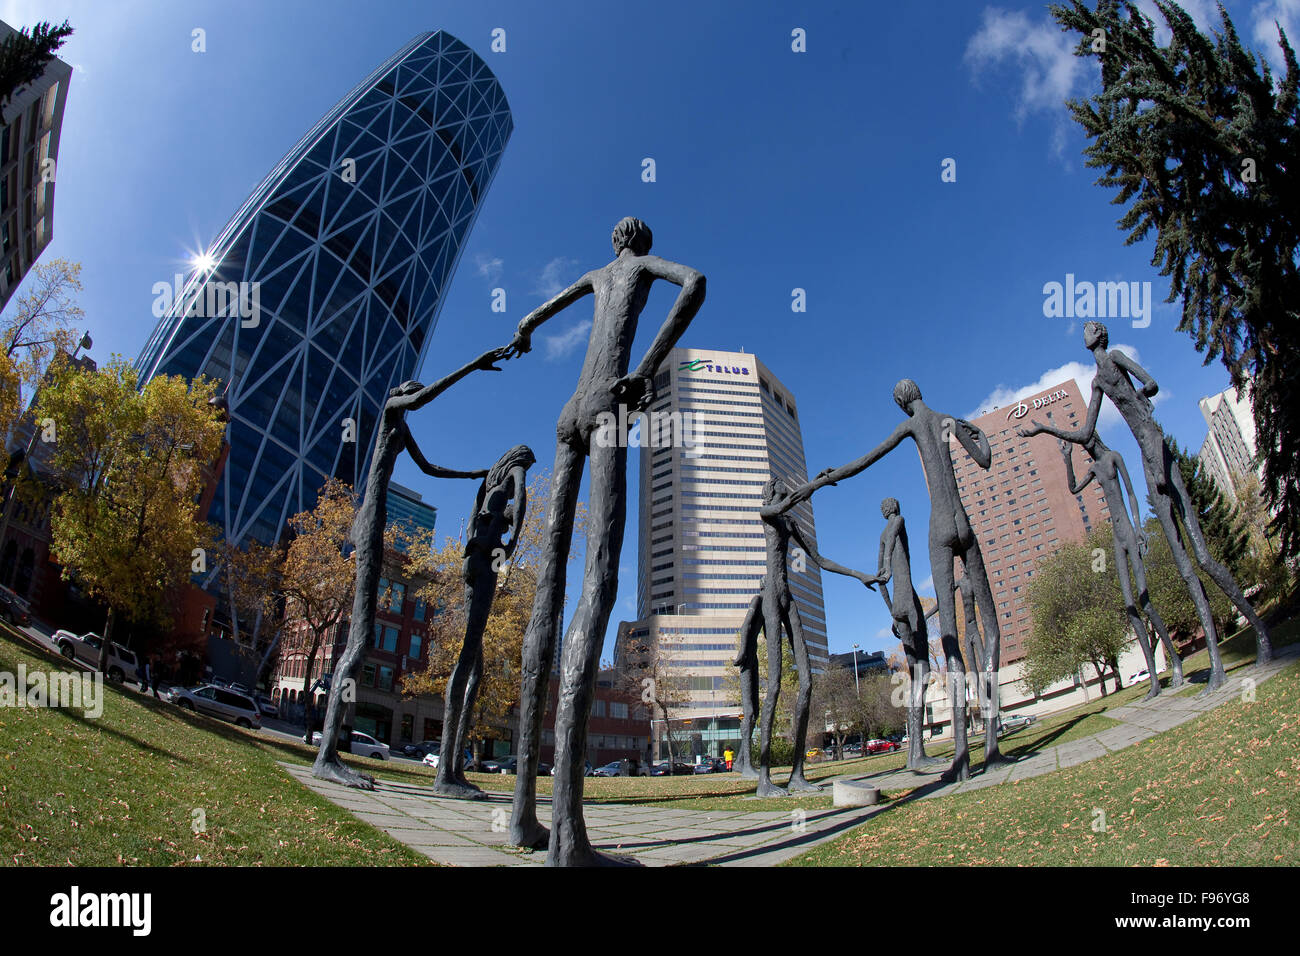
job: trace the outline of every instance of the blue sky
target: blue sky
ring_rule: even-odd
[[[136,356],[154,325],[151,286],[185,267],[296,140],[361,78],[417,32],[444,28],[481,53],[502,82],[516,127],[444,305],[422,380],[430,381],[511,336],[519,318],[584,271],[608,261],[610,228],[624,214],[643,218],[654,231],[656,252],[707,274],[708,299],[681,345],[755,352],[793,390],[799,404],[810,472],[845,462],[876,445],[900,420],[889,393],[899,377],[914,377],[931,407],[964,416],[1076,373],[1085,378],[1091,363],[1072,320],[1043,316],[1043,284],[1064,279],[1150,281],[1157,301],[1149,328],[1111,321],[1111,343],[1131,346],[1162,387],[1156,411],[1168,433],[1195,450],[1206,432],[1195,402],[1229,384],[1219,364],[1203,367],[1150,260],[1150,242],[1125,247],[1114,222],[1120,213],[1080,157],[1084,141],[1062,104],[1097,84],[1095,65],[1078,61],[1041,3],[801,4],[797,13],[769,3],[381,2],[101,2],[0,0],[0,18],[14,26],[68,18],[77,31],[60,55],[74,66],[59,158],[54,241],[44,255],[81,261],[93,357]],[[589,300],[543,326],[529,355],[462,383],[410,422],[429,459],[455,467],[486,467],[508,446],[526,441],[548,469],[553,458],[555,417],[577,381]],[[904,447],[852,482],[821,492],[814,501],[821,549],[841,562],[872,569],[880,529],[877,502],[891,494],[919,527],[929,507],[916,454]],[[831,651],[892,648],[880,599],[847,579],[825,577]],[[1300,36],[1300,0],[1227,3],[1241,35],[1261,49],[1280,18],[1291,37]],[[440,508],[440,528],[455,534],[474,497],[469,481],[434,485],[405,462],[396,475]],[[610,627],[635,614],[635,509],[630,507],[618,602]],[[650,343],[676,291],[666,286],[651,296],[637,338],[637,358]],[[1135,464],[1137,449],[1126,431],[1103,418],[1104,438]],[[1185,3],[1203,26],[1214,21],[1211,3]],[[492,288],[507,292],[506,314],[491,312]],[[807,313],[790,311],[794,288],[806,289]],[[206,53],[191,51],[193,29],[206,30]],[[490,52],[493,29],[505,29],[506,51]],[[941,163],[956,160],[956,182],[941,182]],[[642,160],[655,159],[656,182],[642,182]],[[806,31],[806,53],[791,50],[794,29]],[[915,578],[928,581],[925,555],[916,554]]]

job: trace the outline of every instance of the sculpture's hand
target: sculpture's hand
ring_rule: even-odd
[[[504,353],[502,357],[508,359],[531,351],[531,334],[519,329],[509,345],[502,350]]]
[[[1152,381],[1151,383],[1144,385],[1142,389],[1142,394],[1149,398],[1154,396],[1158,391],[1158,384]]]
[[[500,371],[501,369],[495,364],[511,357],[510,346],[493,350],[483,355],[476,364],[476,369],[483,370]]]
[[[1071,443],[1061,438],[1058,443],[1063,456],[1069,459],[1071,451]]]
[[[835,467],[828,467],[819,472],[814,481],[821,482],[823,486],[827,485],[836,486],[837,482],[828,480],[830,475],[835,471]]]
[[[866,573],[859,575],[859,578],[866,587],[870,590],[875,590],[874,586],[878,579],[876,576],[868,575]]]
[[[1149,546],[1149,541],[1144,529],[1139,526],[1135,529],[1137,538],[1139,556],[1143,557],[1147,554]]]
[[[1021,437],[1032,437],[1045,431],[1047,427],[1036,420],[1031,420],[1032,424],[1030,428],[1022,426],[1016,429],[1016,433]]]
[[[644,411],[654,399],[654,388],[651,379],[647,376],[636,373],[632,373],[619,379],[610,386],[610,392],[622,403],[628,406],[630,410]]]

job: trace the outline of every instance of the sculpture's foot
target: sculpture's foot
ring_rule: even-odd
[[[970,776],[969,755],[964,755],[958,760],[954,761],[944,773],[940,776],[940,780],[944,783],[949,783],[967,780]]]
[[[756,795],[761,798],[766,798],[785,797],[789,795],[789,791],[782,787],[776,786],[766,779],[761,778],[756,789]]]
[[[525,823],[518,824],[512,823],[510,829],[510,843],[515,846],[537,850],[547,849],[550,838],[549,830],[533,819]]]
[[[745,767],[741,768],[736,768],[736,772],[738,772],[743,779],[759,779],[760,774],[757,770],[751,767]]]
[[[337,761],[331,762],[318,762],[312,766],[312,774],[315,778],[326,780],[344,786],[356,789],[375,790],[375,780],[373,776],[349,768]]]
[[[566,851],[562,849],[549,854],[545,865],[561,867],[641,867],[645,865],[633,857],[611,854],[602,854],[589,847],[575,848]]]
[[[1144,697],[1143,701],[1149,701],[1159,696],[1161,692],[1161,690],[1158,684],[1154,685]]]
[[[1013,764],[1017,762],[1017,758],[1010,757],[1000,752],[990,757],[986,756],[984,763],[984,768],[986,772],[993,767]]]
[[[1206,686],[1197,697],[1205,696],[1214,692],[1223,687],[1226,682],[1226,676],[1223,672],[1216,673],[1212,672],[1209,677]]]
[[[787,785],[788,792],[815,792],[824,789],[821,785],[812,783],[807,780],[801,774],[796,776],[792,776]]]
[[[457,780],[436,781],[432,790],[439,795],[458,799],[479,800],[486,800],[487,796],[480,788],[470,783]]]

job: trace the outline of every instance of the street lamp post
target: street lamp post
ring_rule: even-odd
[[[855,692],[860,699],[860,686],[858,670],[858,650],[860,645],[856,643],[853,645],[854,661],[855,687]]]

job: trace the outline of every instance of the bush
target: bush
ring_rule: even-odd
[[[793,742],[786,737],[774,734],[770,747],[771,766],[792,766],[794,761],[794,749]],[[751,759],[754,767],[758,767],[760,763],[760,744],[756,733],[755,738],[751,745]]]

